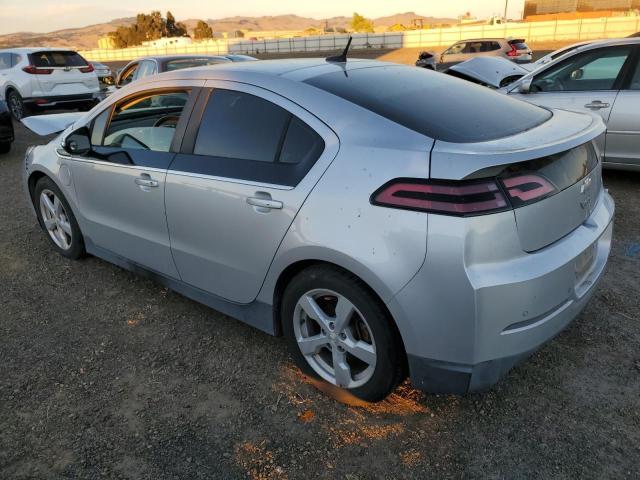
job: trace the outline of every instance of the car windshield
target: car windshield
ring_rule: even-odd
[[[195,67],[210,65],[221,63],[226,63],[227,60],[219,58],[211,58],[204,57],[200,58],[196,58],[178,59],[167,61],[165,64],[165,71],[171,71]]]
[[[461,143],[486,141],[513,135],[540,125],[551,117],[551,113],[544,109],[509,97],[460,79],[422,69],[391,65],[383,67],[364,68],[345,72],[340,71],[317,76],[306,80],[307,83],[340,97],[431,138],[448,142]]]
[[[82,67],[87,66],[87,62],[82,56],[75,52],[71,51],[44,51],[40,52],[35,52],[29,55],[33,66],[41,68],[44,67]]]

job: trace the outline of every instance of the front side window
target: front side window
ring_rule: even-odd
[[[445,55],[453,55],[462,53],[466,46],[466,42],[462,42],[454,45],[448,49],[445,53]]]
[[[142,61],[135,75],[136,80],[144,77],[152,75],[155,73],[155,62],[147,60],[146,61]]]
[[[133,79],[136,72],[139,67],[138,62],[126,68],[126,69],[122,74],[119,79],[118,84],[119,86],[123,86],[129,84]]]
[[[531,87],[531,92],[585,91],[612,90],[626,60],[630,53],[630,47],[625,46],[594,50],[578,54],[549,68],[534,78]]]
[[[106,129],[102,145],[106,147],[163,152],[169,152],[177,126],[189,96],[189,90],[175,91],[149,94],[125,100],[115,106],[109,124]]]

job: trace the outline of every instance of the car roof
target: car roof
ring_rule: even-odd
[[[172,71],[160,74],[164,80],[173,79],[214,79],[223,76],[232,76],[236,78],[243,76],[253,76],[257,75],[271,77],[283,77],[293,80],[301,81],[310,77],[334,71],[343,71],[347,72],[356,69],[376,66],[397,65],[388,62],[360,59],[350,59],[344,63],[327,62],[324,58],[305,58],[299,59],[262,60],[249,62],[231,62]]]
[[[640,38],[619,38],[615,39],[596,40],[589,42],[584,45],[577,48],[573,51],[583,51],[604,46],[627,45],[631,45],[640,44]]]
[[[225,55],[200,54],[185,54],[183,55],[162,55],[141,57],[131,61],[130,63],[143,61],[144,60],[152,60],[158,62],[165,62],[169,61],[187,59],[194,58],[207,58],[226,59]]]
[[[69,48],[62,47],[58,48],[54,47],[20,47],[16,48],[12,48],[0,49],[0,53],[4,53],[8,52],[13,53],[21,53],[26,54],[36,52],[47,51],[51,51],[62,52],[64,51],[69,52],[73,52],[78,53],[74,50]]]

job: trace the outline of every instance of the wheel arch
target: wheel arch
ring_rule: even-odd
[[[275,284],[273,295],[273,316],[274,334],[277,336],[283,336],[283,328],[281,316],[281,309],[284,292],[287,286],[296,275],[305,270],[311,267],[320,266],[327,266],[334,269],[355,277],[372,296],[387,315],[391,326],[394,331],[402,351],[404,375],[408,374],[408,365],[407,354],[404,341],[398,325],[386,304],[381,297],[362,277],[347,269],[329,261],[317,259],[303,259],[295,262],[287,266],[279,275]]]

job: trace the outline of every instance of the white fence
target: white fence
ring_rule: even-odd
[[[640,30],[640,17],[604,17],[604,18],[522,23],[507,23],[500,25],[470,25],[446,28],[370,34],[353,34],[352,49],[393,49],[417,47],[436,47],[449,45],[459,40],[473,38],[512,37],[525,39],[529,42],[564,41],[574,41],[623,37]],[[349,35],[344,34],[258,40],[230,39],[204,41],[187,45],[159,47],[138,47],[123,49],[98,49],[79,52],[87,58],[96,61],[109,61],[128,60],[145,56],[181,54],[224,54],[228,53],[249,54],[306,52],[336,50],[345,47]]]

